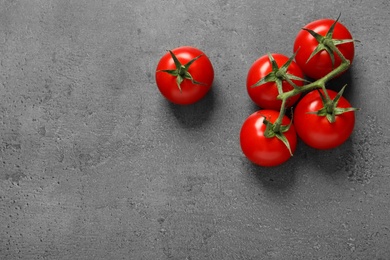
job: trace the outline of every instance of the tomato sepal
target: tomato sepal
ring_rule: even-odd
[[[325,116],[329,122],[330,123],[334,123],[336,120],[336,116],[344,113],[351,112],[358,110],[358,108],[351,107],[343,108],[337,107],[339,101],[342,96],[347,85],[344,85],[342,88],[333,99],[330,99],[326,92],[326,88],[322,90],[325,92],[325,96],[319,89],[318,92],[321,98],[324,107],[317,111],[311,112],[307,112],[310,114],[315,114],[318,116]]]
[[[271,53],[268,53],[268,57],[272,66],[272,71],[266,75],[250,87],[251,88],[257,87],[266,83],[273,82],[276,84],[278,91],[279,95],[283,93],[283,81],[287,81],[294,89],[298,89],[299,88],[292,80],[302,81],[304,82],[308,82],[306,79],[287,73],[287,71],[290,65],[294,59],[296,55],[296,53],[295,53],[279,68],[274,58]]]
[[[203,83],[196,81],[188,71],[192,63],[199,59],[204,54],[201,54],[194,58],[184,65],[180,62],[174,53],[170,50],[168,50],[174,62],[176,69],[170,70],[159,70],[156,72],[162,72],[167,73],[175,77],[176,77],[176,83],[179,90],[182,91],[181,87],[181,83],[186,79],[190,80],[193,84],[200,85],[207,85]]]
[[[276,138],[283,142],[283,143],[287,148],[291,156],[293,156],[293,155],[289,141],[283,133],[289,131],[290,128],[292,124],[292,119],[288,125],[280,125],[277,123],[272,123],[268,120],[267,120],[266,116],[262,116],[264,117],[263,122],[266,126],[266,131],[265,129],[264,136],[267,138]]]
[[[339,16],[330,27],[328,31],[325,36],[323,36],[310,29],[304,28],[301,29],[306,31],[310,34],[317,40],[318,44],[309,57],[306,62],[307,64],[315,55],[324,50],[328,53],[331,60],[332,65],[334,68],[335,60],[335,56],[334,52],[338,52],[337,53],[340,58],[345,60],[345,58],[337,48],[336,46],[342,44],[349,43],[357,41],[358,40],[350,39],[333,39],[333,35],[334,29],[340,17],[340,14]]]

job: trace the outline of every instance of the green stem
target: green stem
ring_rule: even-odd
[[[316,89],[322,89],[325,95],[326,100],[330,100],[329,96],[326,90],[325,84],[329,81],[334,78],[341,73],[347,70],[351,64],[349,60],[347,60],[334,44],[330,44],[329,46],[333,51],[337,53],[341,60],[341,64],[333,70],[323,77],[315,81],[305,85],[299,88],[295,88],[287,92],[282,93],[278,97],[278,99],[282,100],[282,104],[280,109],[280,113],[278,119],[274,123],[274,130],[275,132],[279,131],[281,126],[282,120],[285,114],[286,101],[290,98],[296,95]]]
[[[274,127],[273,129],[275,133],[281,132],[280,131],[280,126],[281,128],[283,118],[285,114],[286,109],[286,105],[287,99],[282,99],[282,102],[279,115],[277,119],[276,119],[274,123]]]

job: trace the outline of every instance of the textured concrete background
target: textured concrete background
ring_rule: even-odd
[[[217,0],[190,1],[120,0],[109,1],[62,0],[0,0],[0,146],[0,259],[390,259],[389,146],[390,132],[389,101],[390,9],[388,0],[293,1]],[[336,18],[341,11],[341,20],[361,42],[356,45],[356,60],[349,72],[331,85],[338,88],[348,82],[346,97],[359,108],[355,133],[342,147],[329,151],[316,151],[300,143],[295,156],[284,165],[269,169],[252,166],[242,154],[238,138],[241,125],[247,116],[258,109],[250,101],[245,88],[246,73],[253,61],[268,52],[278,52],[291,55],[294,38],[300,28],[312,20],[325,17]],[[186,107],[175,106],[164,100],[155,86],[154,73],[158,60],[168,50],[183,45],[192,45],[201,49],[210,57],[215,69],[215,82],[209,95],[199,103]]]

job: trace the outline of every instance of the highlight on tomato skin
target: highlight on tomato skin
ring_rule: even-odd
[[[157,65],[155,76],[156,84],[160,92],[166,99],[175,104],[182,105],[189,105],[197,102],[203,98],[211,89],[214,78],[214,70],[211,62],[207,55],[203,51],[191,46],[182,46],[172,50],[161,57]],[[175,62],[174,56],[178,60]],[[187,68],[186,65],[190,65]]]
[[[264,117],[273,124],[278,117],[280,112],[273,110],[259,110],[248,117],[244,122],[241,128],[240,135],[240,144],[243,154],[253,163],[260,166],[271,167],[282,164],[291,158],[291,153],[284,143],[276,137],[269,138],[265,136],[266,126],[264,123]],[[289,143],[292,154],[295,152],[297,144],[297,137],[294,126],[292,124],[288,131],[283,133],[287,139]],[[287,116],[283,116],[282,125],[289,125],[291,121]]]

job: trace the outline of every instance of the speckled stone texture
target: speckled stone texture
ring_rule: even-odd
[[[389,130],[390,125],[389,106],[390,5],[388,1],[333,0],[329,1],[284,1],[204,0],[200,1],[136,0],[91,1],[81,0],[0,0],[0,259],[192,259],[390,259]],[[247,70],[255,60],[268,52],[280,52],[290,57],[295,36],[301,27],[314,20],[325,17],[336,18],[341,13],[341,20],[358,40],[354,64],[349,72],[328,86],[337,89],[348,83],[345,95],[355,107],[362,108],[357,114],[355,132],[342,147],[327,151],[317,151],[300,142],[293,158],[279,167],[263,168],[252,165],[242,154],[238,138],[241,125],[247,116],[258,109],[248,97],[245,86]],[[204,99],[195,105],[182,107],[174,105],[165,100],[158,91],[154,81],[155,68],[160,57],[168,50],[182,45],[191,45],[205,51],[214,65],[215,79],[212,90]]]

